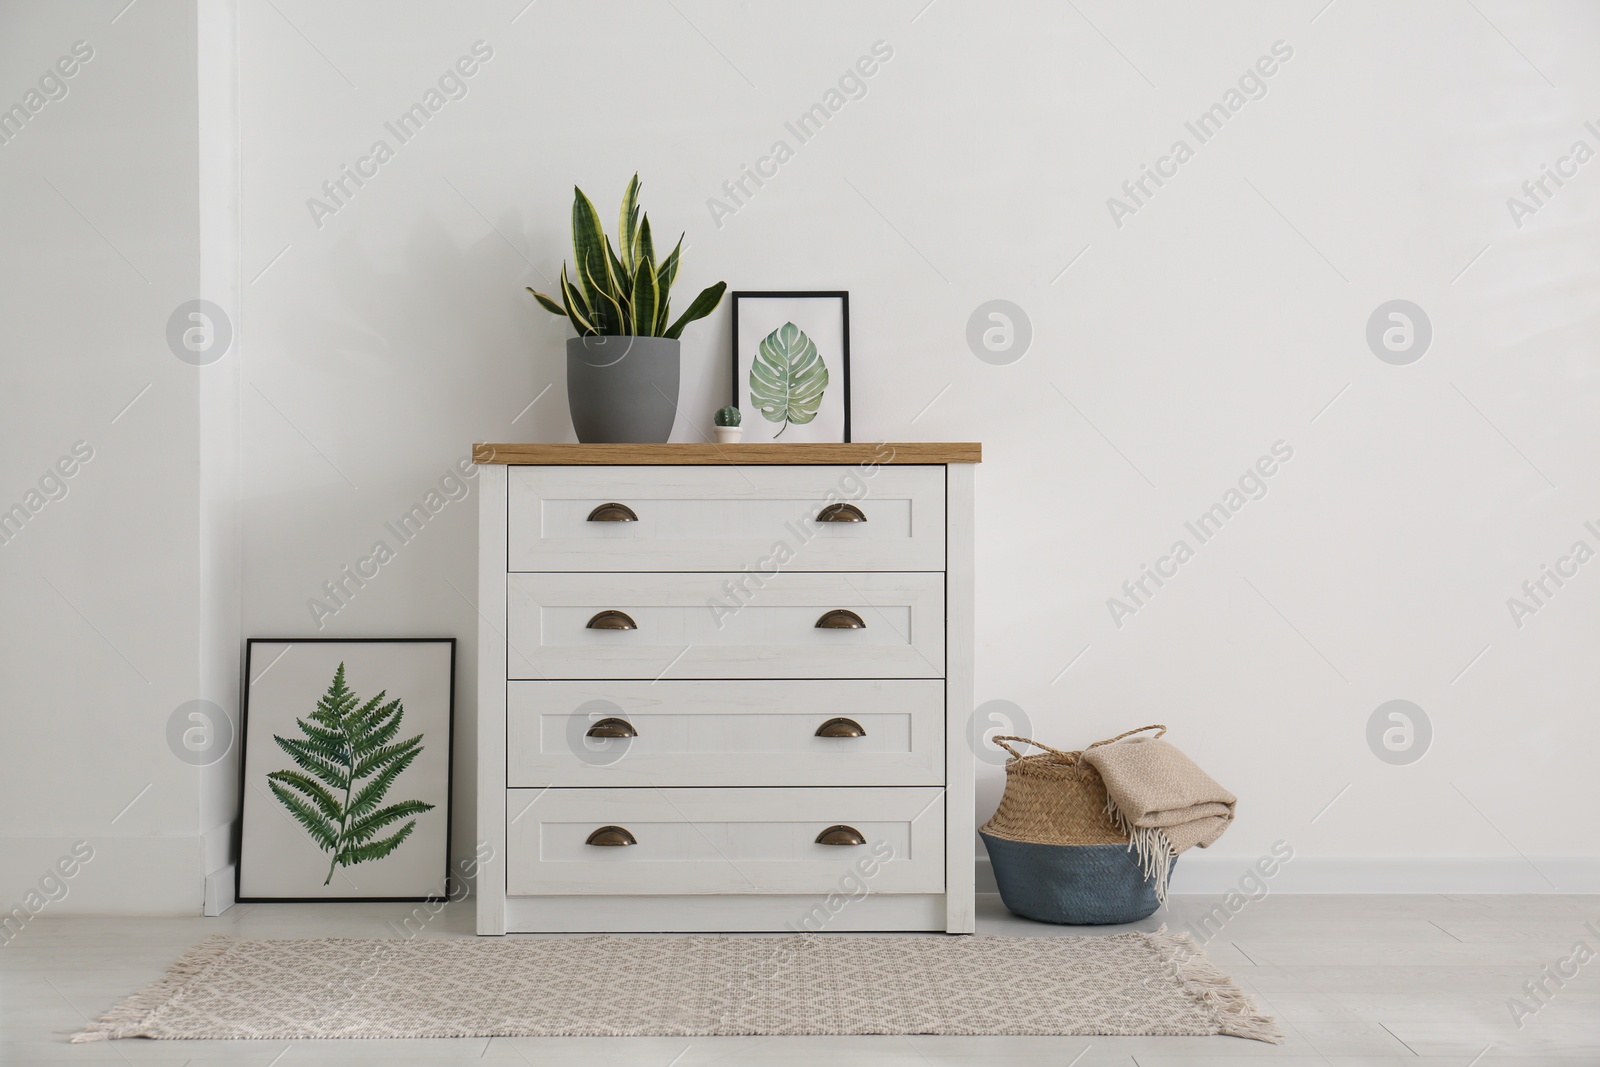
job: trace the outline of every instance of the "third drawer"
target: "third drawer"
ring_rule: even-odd
[[[514,787],[569,786],[752,786],[939,785],[944,784],[945,718],[943,681],[915,679],[661,681],[516,681],[508,685],[508,784]]]

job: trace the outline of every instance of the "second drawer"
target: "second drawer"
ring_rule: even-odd
[[[508,575],[508,678],[517,679],[882,678],[943,678],[945,574],[937,572],[893,573],[811,573],[779,571],[769,577],[748,573],[518,573]]]
[[[517,681],[508,686],[508,784],[515,787],[566,786],[742,786],[941,785],[944,781],[944,682],[937,680],[858,680],[728,681]]]

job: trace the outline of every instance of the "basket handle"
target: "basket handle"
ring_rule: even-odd
[[[1023,754],[1005,742],[1010,741],[1019,742],[1024,745],[1030,745],[1076,762],[1080,753],[1063,751],[1028,738],[1014,735],[998,735],[991,738],[992,742],[1006,750],[1014,758],[1023,758]]]
[[[1167,726],[1159,724],[1153,724],[1127,731],[1111,738],[1093,743],[1087,747],[1091,748],[1114,743],[1130,736],[1150,730],[1160,730],[1156,735],[1157,740],[1167,732]]]

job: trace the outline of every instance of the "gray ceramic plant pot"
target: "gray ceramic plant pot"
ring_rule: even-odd
[[[665,443],[669,438],[677,411],[680,376],[680,340],[655,337],[606,336],[572,338],[567,341],[567,379],[570,415],[580,443]]]

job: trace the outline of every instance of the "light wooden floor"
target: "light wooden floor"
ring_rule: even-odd
[[[1600,951],[1600,941],[1583,924],[1600,925],[1600,897],[1279,896],[1249,904],[1208,947],[1209,954],[1279,1018],[1288,1040],[1282,1047],[1231,1038],[971,1038],[947,1037],[794,1038],[470,1039],[388,1042],[118,1042],[70,1045],[65,1035],[155,977],[190,944],[217,932],[243,937],[397,936],[388,925],[407,911],[400,905],[239,905],[220,918],[146,919],[38,918],[0,952],[0,1064],[246,1065],[288,1067],[324,1063],[435,1065],[660,1067],[843,1064],[949,1067],[959,1064],[1069,1067],[1221,1067],[1234,1064],[1375,1065],[1447,1067],[1593,1067],[1600,1064],[1600,958],[1589,964],[1519,1031],[1506,1003],[1581,940]],[[980,898],[979,934],[1044,936],[1106,931],[1064,930],[1016,920],[991,896]],[[1138,927],[1179,929],[1215,901],[1188,896]],[[471,906],[455,906],[438,917],[420,937],[471,937]]]

